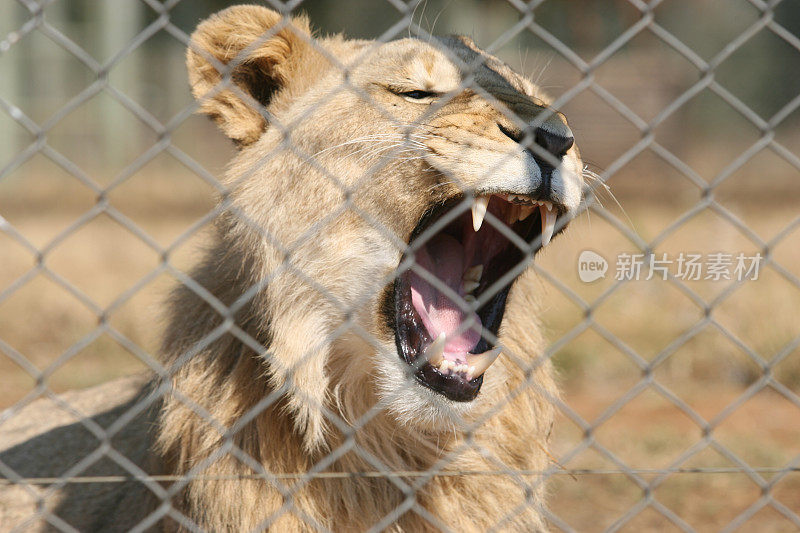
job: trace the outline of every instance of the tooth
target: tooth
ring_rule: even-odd
[[[474,281],[468,280],[470,281],[463,281],[462,284],[462,289],[463,287],[465,293],[470,293],[476,289],[480,284],[478,281]]]
[[[543,205],[549,210],[553,210],[553,206],[551,202],[547,201],[543,201],[542,204]]]
[[[520,221],[524,220],[529,216],[530,216],[535,209],[535,207],[531,206],[521,206],[518,220]]]
[[[444,374],[448,374],[453,371],[454,364],[452,361],[445,359],[440,363],[439,367],[440,371]]]
[[[475,296],[471,294],[468,294],[463,298],[466,303],[471,305],[475,303],[477,301]]]
[[[490,197],[486,196],[475,197],[472,207],[472,218],[474,231],[477,232],[480,228],[483,222],[487,209]]]
[[[480,376],[493,364],[501,352],[501,348],[498,347],[480,354],[467,354],[467,363],[469,367],[467,374],[467,379],[470,380]]]
[[[477,282],[481,279],[483,268],[483,264],[478,264],[466,270],[463,276],[463,281],[473,281]]]
[[[506,222],[508,226],[513,225],[518,219],[521,206],[517,204],[512,204],[508,212],[507,216],[507,220]]]
[[[552,209],[552,205],[548,203],[550,207],[540,206],[540,212],[542,224],[542,233],[541,237],[542,247],[547,246],[552,238],[554,232],[554,228],[557,218],[556,212]]]
[[[446,340],[446,335],[443,331],[434,342],[427,347],[424,353],[424,358],[433,366],[439,366],[443,361],[443,353]]]

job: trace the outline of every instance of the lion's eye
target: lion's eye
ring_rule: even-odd
[[[418,99],[423,99],[430,98],[436,96],[436,93],[434,92],[419,90],[413,90],[415,91],[410,91],[399,93],[403,96],[408,98],[417,100]]]

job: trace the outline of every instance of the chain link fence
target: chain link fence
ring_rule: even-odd
[[[541,288],[548,345],[532,363],[508,348],[504,354],[529,372],[552,360],[562,380],[563,400],[540,390],[557,410],[549,467],[540,471],[516,470],[492,457],[493,471],[452,470],[455,452],[427,470],[393,471],[349,439],[306,473],[258,472],[288,498],[312,478],[389,478],[408,497],[371,529],[387,529],[406,512],[419,514],[435,528],[449,530],[446,517],[434,516],[417,500],[416,491],[436,476],[508,477],[530,492],[549,486],[549,510],[542,510],[552,530],[789,530],[800,529],[800,337],[795,318],[800,310],[798,183],[800,139],[795,135],[800,88],[778,76],[767,97],[743,98],[739,78],[721,73],[745,51],[789,74],[800,65],[800,36],[780,21],[799,21],[797,3],[753,0],[738,3],[723,46],[712,53],[689,45],[680,23],[723,26],[722,21],[695,21],[694,5],[671,27],[660,19],[669,2],[630,0],[581,9],[626,13],[609,26],[608,39],[589,53],[570,45],[561,20],[542,11],[592,20],[555,1],[506,1],[442,7],[445,19],[460,9],[496,30],[481,46],[514,62],[508,49],[525,44],[549,52],[536,68],[559,82],[551,108],[565,111],[583,155],[587,197],[570,229],[531,263]],[[204,470],[222,453],[253,461],[232,441],[183,476],[156,476],[113,448],[113,437],[165,393],[181,394],[165,385],[116,419],[99,423],[58,393],[144,369],[168,379],[208,344],[229,334],[258,354],[270,351],[234,318],[273,279],[288,270],[349,318],[328,333],[327,343],[354,332],[379,344],[352,316],[368,302],[342,302],[312,275],[286,262],[227,304],[186,273],[209,225],[225,211],[257,227],[229,198],[233,185],[217,178],[232,152],[196,114],[200,105],[189,98],[182,61],[199,8],[189,0],[116,0],[90,10],[99,17],[86,22],[98,34],[68,32],[69,2],[22,0],[2,7],[0,106],[4,144],[0,166],[0,271],[0,345],[9,393],[3,398],[0,428],[43,397],[67,413],[103,444],[55,478],[28,476],[0,459],[0,483],[21,487],[40,503],[38,512],[7,528],[21,532],[43,521],[58,530],[74,530],[44,502],[65,485],[141,481],[164,503],[132,529],[145,530],[167,516],[190,530],[199,528],[169,504],[189,479],[213,476]],[[231,66],[246,59],[247,50],[225,67],[219,89],[234,91],[285,136],[281,147],[320,173],[343,195],[339,208],[312,222],[295,243],[284,243],[261,227],[262,237],[286,255],[318,236],[341,214],[356,214],[403,253],[407,243],[352,199],[354,188],[292,141],[292,125],[314,114],[313,106],[294,122],[283,123],[231,81]],[[156,358],[154,303],[170,286],[165,280],[182,284],[227,319],[168,367]],[[425,18],[426,1],[386,0],[379,32],[368,19],[365,31],[381,42],[412,35],[431,43],[436,23]],[[353,435],[387,408],[381,401],[351,422],[303,391],[336,429]],[[60,96],[36,99],[12,82],[24,72],[35,84],[68,84]],[[373,470],[337,473],[326,468],[345,453],[357,453]],[[242,415],[242,425],[294,389],[290,379]],[[265,2],[266,6],[285,14],[321,9],[325,2]],[[92,475],[91,468],[102,457],[122,468],[122,475]],[[29,65],[20,51],[29,42],[51,60]],[[774,56],[747,47],[765,37],[784,48]],[[490,215],[485,221],[512,242],[520,239],[501,220]],[[367,165],[359,185],[386,168],[386,159]],[[445,217],[447,223],[471,208],[472,197],[468,197]],[[348,82],[340,86],[379,108],[370,95]],[[394,151],[418,149],[409,133]],[[548,162],[553,156],[531,142],[530,151]],[[770,85],[769,70],[756,72],[759,87]],[[285,506],[260,525],[265,529],[292,506]],[[448,285],[428,274],[427,281],[446,294]],[[254,172],[276,154],[268,153],[244,174]],[[201,416],[208,415],[190,397],[181,398]],[[301,516],[309,529],[326,529],[311,517]],[[693,276],[687,261],[706,261]],[[529,134],[549,117],[543,116],[528,124]],[[736,118],[714,119],[722,107]],[[402,267],[426,275],[412,260]],[[490,290],[478,297],[481,305],[498,291]],[[462,88],[482,91],[469,77]],[[540,244],[520,243],[528,254]],[[506,407],[505,401],[474,426]],[[54,79],[35,77],[52,68]],[[241,425],[218,430],[233,434]]]

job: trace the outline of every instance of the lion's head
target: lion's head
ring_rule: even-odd
[[[397,420],[423,428],[436,428],[464,417],[501,387],[506,372],[490,367],[503,349],[498,340],[511,288],[536,254],[575,215],[582,197],[581,161],[565,116],[549,108],[538,87],[462,36],[427,41],[411,38],[386,43],[313,37],[304,18],[285,19],[263,7],[241,6],[228,9],[203,22],[193,36],[188,55],[189,77],[200,106],[241,147],[225,179],[230,192],[215,261],[235,262],[249,289],[222,301],[238,303],[245,293],[256,303],[245,316],[268,350],[264,355],[272,387],[286,387],[289,407],[311,446],[325,431],[320,405],[333,405],[349,390],[367,387]]]

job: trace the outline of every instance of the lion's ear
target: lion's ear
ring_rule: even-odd
[[[277,93],[291,82],[294,75],[313,52],[312,39],[308,21],[305,17],[285,18],[278,13],[260,6],[244,5],[229,8],[219,12],[201,23],[193,34],[187,54],[187,66],[193,93],[200,103],[200,110],[214,119],[226,135],[242,146],[257,140],[267,128],[267,122],[256,103],[266,107]]]

